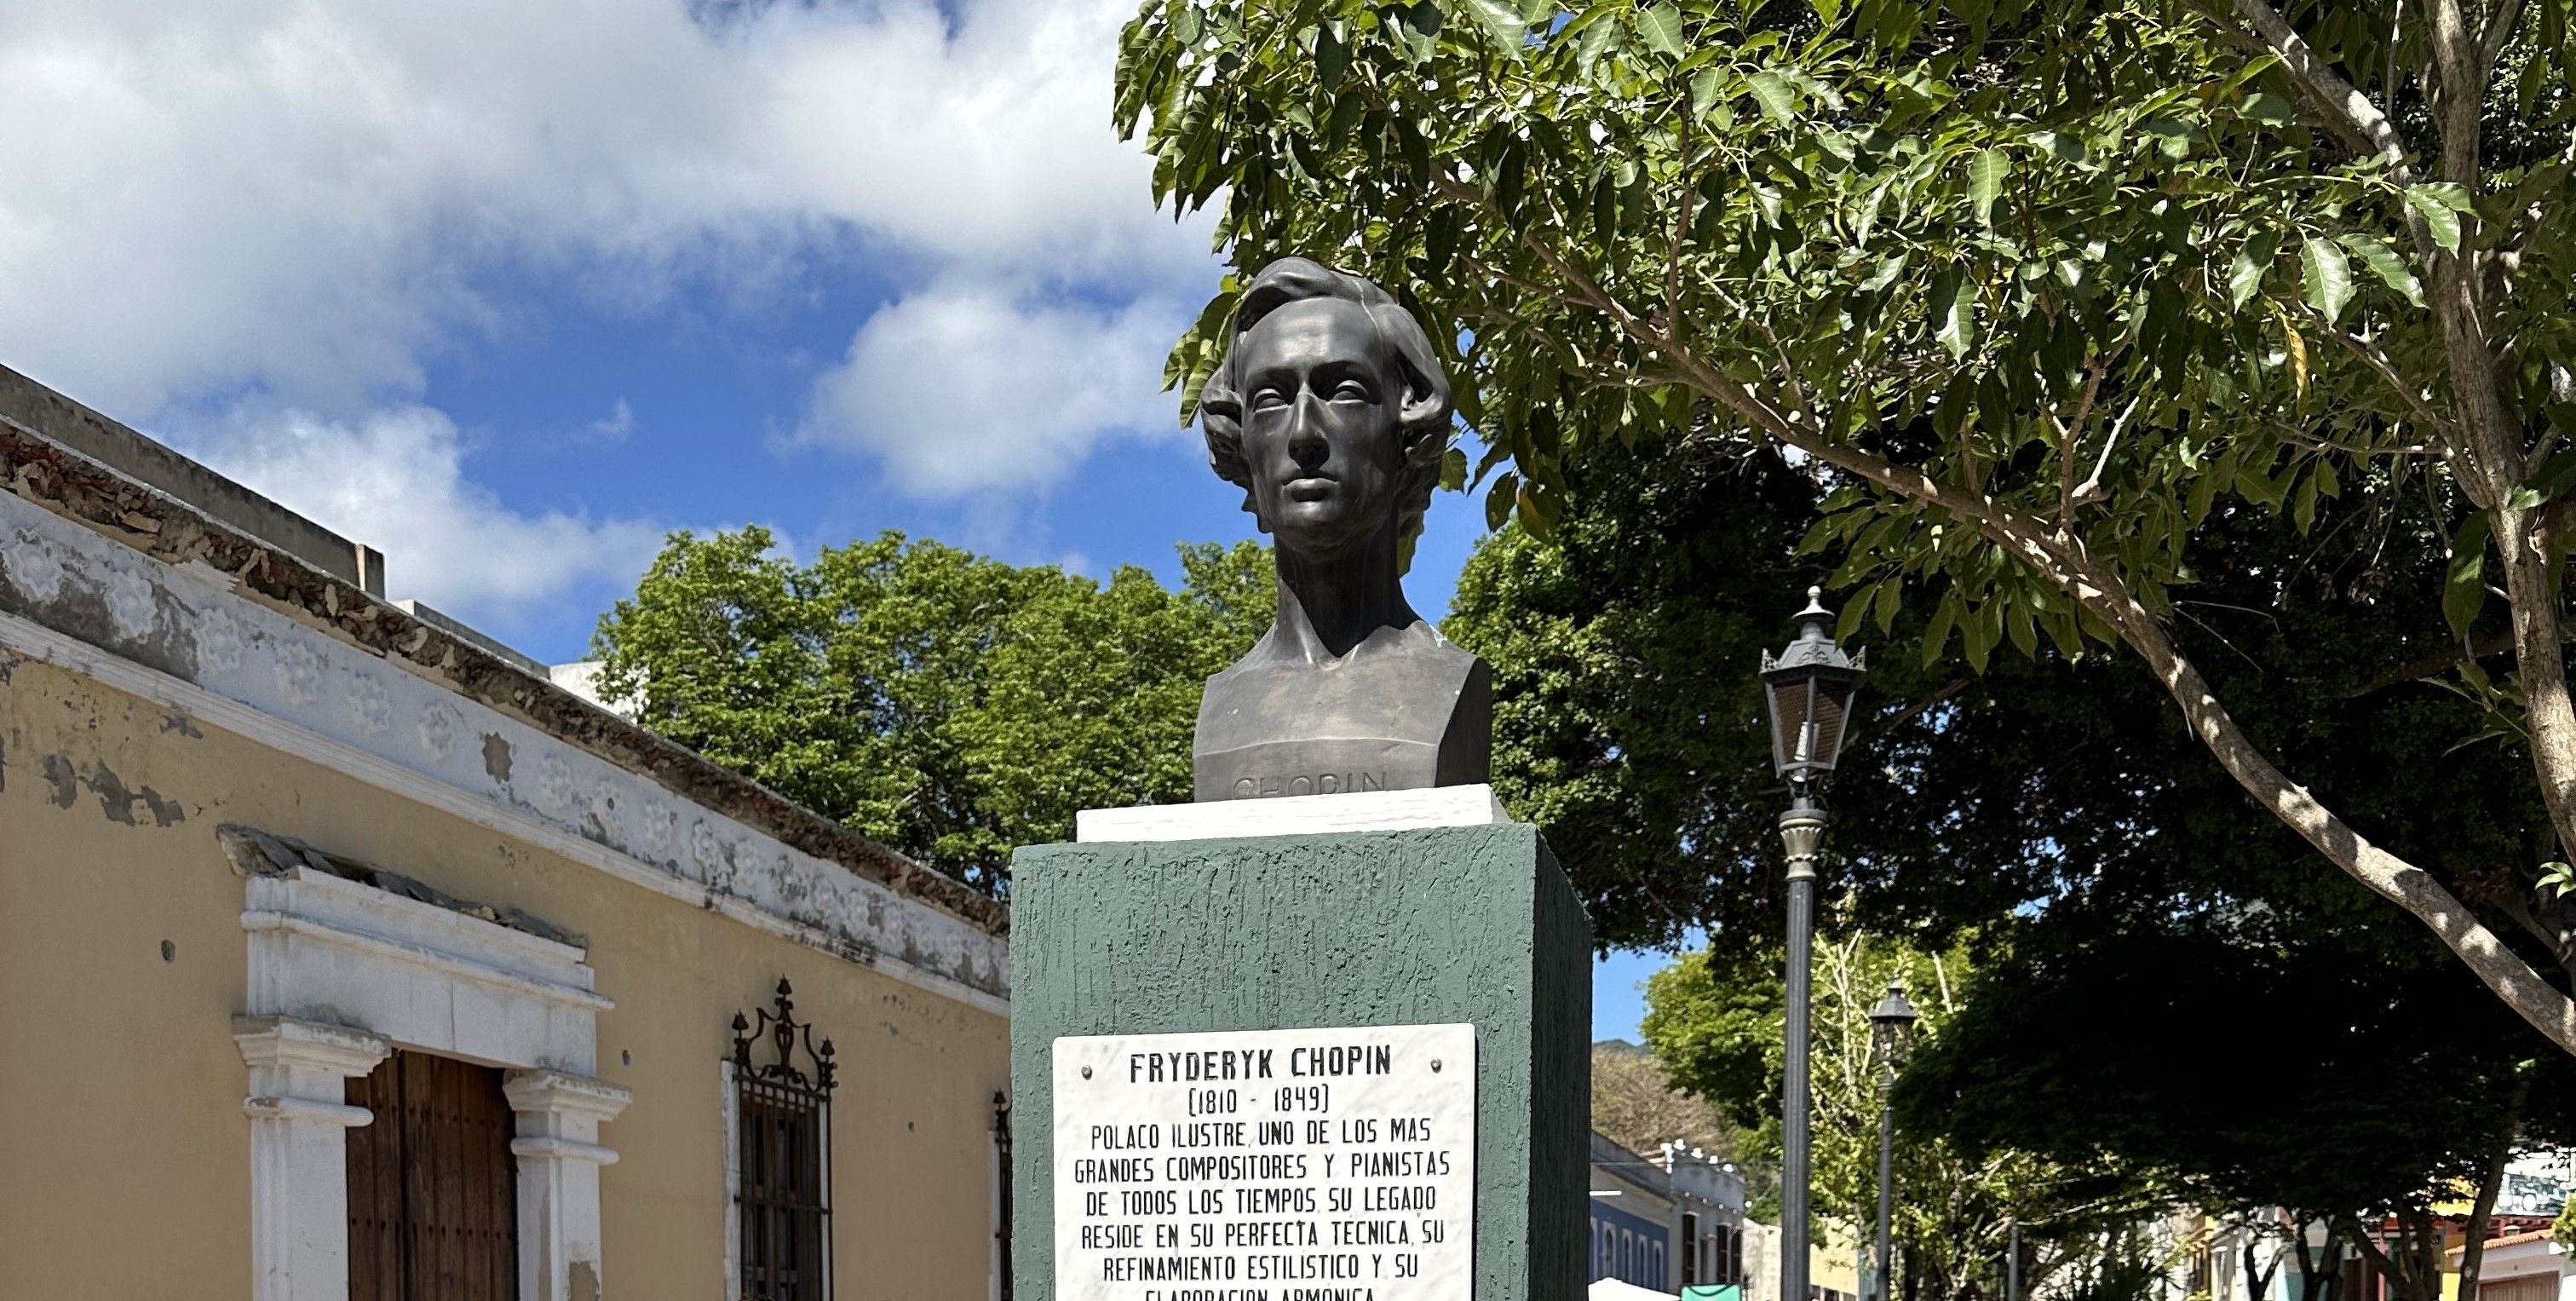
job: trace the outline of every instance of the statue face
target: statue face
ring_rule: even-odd
[[[1363,306],[1346,300],[1322,298],[1293,302],[1268,313],[1237,344],[1244,351],[1238,370],[1243,397],[1242,442],[1259,518],[1282,546],[1300,555],[1322,557],[1365,545],[1394,519],[1403,454],[1399,417],[1404,394],[1400,370]]]

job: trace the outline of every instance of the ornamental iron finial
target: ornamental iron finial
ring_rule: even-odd
[[[836,1084],[835,1046],[828,1037],[816,1045],[811,1024],[794,1018],[790,980],[781,976],[774,1000],[775,1011],[756,1009],[757,1022],[739,1012],[733,1019],[732,1059],[738,1072],[789,1084],[812,1093],[828,1095]],[[756,1067],[752,1063],[752,1046],[765,1037],[772,1042],[776,1059],[772,1064]],[[796,1050],[801,1046],[812,1071],[810,1076],[796,1065]]]

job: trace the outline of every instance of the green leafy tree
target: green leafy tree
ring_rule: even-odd
[[[2424,637],[2526,752],[2556,845],[2576,847],[2576,718],[2563,663],[2564,494],[2576,483],[2569,138],[2570,23],[2562,0],[2322,3],[2278,11],[2264,0],[1652,0],[1565,7],[1547,0],[1259,0],[1241,5],[1149,0],[1121,43],[1115,122],[1146,135],[1159,196],[1186,210],[1221,200],[1218,230],[1240,268],[1292,251],[1333,256],[1390,284],[1453,352],[1461,415],[1493,444],[1487,510],[1544,532],[1564,515],[1571,469],[1672,427],[1705,444],[1794,448],[1839,490],[1812,541],[1840,559],[1849,621],[1926,608],[1925,641],[1984,668],[1996,647],[2121,645],[2142,659],[2218,769],[2335,866],[2430,929],[2501,999],[2563,1049],[2576,1053],[2576,1004],[2432,871],[2393,851],[2248,734],[2246,698],[2222,695],[2177,634],[2193,581],[2189,539],[2212,523],[2279,514],[2302,528],[2343,494],[2425,494],[2454,559],[2433,581],[2451,625]],[[1234,290],[1226,286],[1173,354],[1169,374],[1190,402],[1213,361]]]
[[[1497,784],[1517,812],[1541,824],[1573,874],[1606,944],[1668,946],[1701,929],[1726,948],[1760,948],[1781,932],[1782,886],[1774,821],[1786,795],[1771,774],[1752,663],[1788,635],[1791,602],[1824,568],[1785,543],[1817,518],[1823,486],[1773,453],[1711,457],[1667,436],[1640,440],[1640,455],[1585,463],[1552,545],[1513,529],[1483,543],[1465,569],[1445,631],[1494,665]],[[1857,924],[1934,947],[2005,917],[2087,900],[2105,916],[2153,916],[2158,908],[2299,907],[2329,926],[2357,925],[2381,907],[2355,881],[2316,870],[2309,846],[2240,794],[2174,712],[2162,686],[2135,658],[2000,657],[1982,674],[1927,652],[1925,615],[1908,609],[1870,639],[1872,670],[1835,792],[1827,891],[1848,896]],[[2247,701],[2242,724],[2268,749],[2317,774],[2315,790],[2373,821],[2390,844],[2537,941],[2554,923],[2523,886],[2548,845],[2528,764],[2495,744],[2454,748],[2482,719],[2478,705],[2416,679],[2443,666],[2420,655],[2422,629],[2440,627],[2438,601],[2419,580],[2440,575],[2443,548],[2419,501],[2379,498],[2324,505],[2319,528],[2371,536],[2370,550],[2326,549],[2260,517],[2219,521],[2198,534],[2180,644],[2209,660],[2216,688]],[[2372,928],[2373,942],[2411,943],[2412,931]]]
[[[1873,671],[1837,793],[1828,919],[1948,945],[1967,939],[1980,967],[1917,1066],[1933,1078],[1965,1070],[1978,1087],[1942,1093],[1918,1079],[1910,1129],[1986,1158],[2038,1151],[2042,1168],[2132,1171],[2149,1185],[2233,1214],[2286,1203],[2344,1232],[2367,1202],[2419,1213],[2436,1183],[2473,1177],[2491,1155],[2516,1064],[2548,1051],[2540,1038],[2475,988],[2435,939],[2343,877],[2314,872],[2306,845],[2235,793],[2183,729],[2142,664],[2096,656],[1997,660],[1982,676],[1925,659],[1920,612],[1903,611],[1872,643]],[[1673,985],[1677,1026],[1657,1047],[1687,1055],[1691,1088],[1740,1101],[1745,1125],[1776,1109],[1779,995],[1777,960],[1779,864],[1770,821],[1780,806],[1746,663],[1784,633],[1786,597],[1821,571],[1780,542],[1813,519],[1820,486],[1777,456],[1662,458],[1647,456],[1589,464],[1549,546],[1521,532],[1495,536],[1470,560],[1448,628],[1496,668],[1498,780],[1572,864],[1605,932],[1628,942],[1670,942],[1678,925],[1707,927],[1728,959]],[[2208,656],[2217,687],[2256,702],[2244,724],[2270,748],[2326,774],[2321,793],[2360,810],[2469,898],[2523,898],[2487,874],[2538,847],[2519,842],[2539,816],[2529,766],[2494,744],[2454,748],[2481,711],[2417,678],[2406,629],[2442,618],[2416,577],[2441,573],[2440,535],[2385,499],[2326,503],[2318,529],[2368,531],[2371,554],[2328,549],[2261,519],[2226,521],[2197,533],[2184,644]],[[2077,1235],[2047,1257],[2052,1266],[2098,1266]]]
[[[637,701],[645,725],[818,811],[990,893],[1003,892],[1014,846],[1069,839],[1076,810],[1190,798],[1190,744],[1203,679],[1243,654],[1270,618],[1272,567],[1257,544],[1182,546],[1183,588],[1169,592],[1140,567],[1121,567],[1105,585],[1049,566],[1019,567],[896,533],[829,549],[804,566],[778,553],[765,529],[672,535],[636,590],[601,619],[595,640],[604,694]]]
[[[2357,935],[2394,917],[2338,931],[2297,910],[2244,909],[2084,922],[2065,917],[2023,929],[2020,944],[1975,974],[1962,1013],[1908,1070],[1898,1093],[1903,1123],[1973,1153],[2022,1152],[2077,1166],[2113,1163],[2142,1172],[2189,1201],[2221,1212],[2293,1207],[2297,1222],[2327,1221],[2341,1239],[2378,1256],[2401,1296],[2437,1301],[2445,1292],[2434,1206],[2474,1189],[2470,1237],[2479,1242],[2509,1155],[2527,1143],[2565,1141],[2576,1129],[2576,1067],[2494,1001],[2470,997],[2475,987],[2430,945]]]
[[[2036,1241],[2081,1245],[2153,1204],[2148,1186],[2117,1174],[2122,1165],[2060,1166],[2019,1151],[1993,1147],[1969,1156],[1935,1129],[1917,1126],[1897,1133],[1895,1234],[1906,1295],[1937,1300],[2001,1289],[1994,1277],[2016,1218]],[[1953,988],[1972,971],[1963,950],[1929,955],[1841,926],[1840,936],[1817,946],[1811,1129],[1814,1212],[1865,1240],[1874,1221],[1883,1062],[1867,1015],[1892,980],[1906,985],[1922,1017],[1918,1034],[1936,1042],[1959,1009]],[[1748,1157],[1775,1165],[1780,1156],[1783,989],[1776,948],[1756,956],[1709,951],[1681,958],[1649,979],[1643,1033],[1678,1087],[1707,1099],[1742,1132]],[[2062,1266],[2094,1253],[2061,1250],[2049,1258]]]

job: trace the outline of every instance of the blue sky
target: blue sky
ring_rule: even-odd
[[[1640,1026],[1646,1010],[1642,984],[1649,976],[1671,962],[1674,955],[1635,950],[1614,952],[1600,959],[1595,966],[1593,996],[1593,1039],[1618,1039],[1643,1043]]]
[[[1023,563],[1058,563],[1097,576],[1130,562],[1174,579],[1173,544],[1254,535],[1158,384],[1162,355],[1221,274],[1204,219],[1155,211],[1146,157],[1107,125],[1114,37],[1133,0],[549,0],[343,0],[21,0],[0,10],[0,114],[37,127],[0,136],[0,361],[141,428],[387,556],[389,596],[421,598],[550,663],[582,657],[597,613],[627,590],[668,529],[767,525],[799,553],[895,527]],[[1408,590],[1436,618],[1482,525],[1474,502],[1436,501]],[[1599,980],[1605,1033],[1634,1037],[1636,964],[1613,961]]]

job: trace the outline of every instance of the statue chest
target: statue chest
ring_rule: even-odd
[[[1490,769],[1490,672],[1480,659],[1453,646],[1443,645],[1416,653],[1368,656],[1330,665],[1284,664],[1240,665],[1210,678],[1199,715],[1194,750],[1194,798],[1199,801],[1411,789],[1485,782]]]

